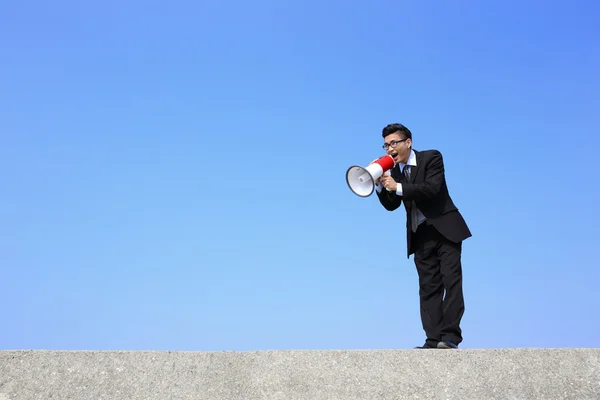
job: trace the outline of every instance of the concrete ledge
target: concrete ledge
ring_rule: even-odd
[[[0,351],[0,400],[41,399],[139,400],[195,399],[199,400],[262,399],[300,400],[435,399],[485,400],[490,399],[559,399],[600,400],[600,349],[501,349],[495,350],[397,350],[224,352],[106,351]]]

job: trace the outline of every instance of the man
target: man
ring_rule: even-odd
[[[464,303],[462,285],[462,267],[461,263],[462,241],[470,237],[471,232],[451,198],[446,184],[442,154],[438,150],[416,151],[412,149],[412,134],[403,124],[389,124],[382,131],[384,142],[383,148],[393,157],[396,165],[391,171],[380,178],[377,183],[377,195],[384,208],[390,211],[396,210],[403,202],[406,212],[407,258],[413,253],[419,281],[420,312],[422,325],[426,335],[425,344],[416,348],[431,348],[456,349],[463,339],[460,324],[464,311]]]

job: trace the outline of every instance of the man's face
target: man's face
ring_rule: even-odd
[[[384,138],[384,149],[386,150],[387,154],[391,155],[396,163],[406,163],[410,155],[410,150],[412,142],[411,139],[407,139],[403,136],[395,133],[389,135]]]

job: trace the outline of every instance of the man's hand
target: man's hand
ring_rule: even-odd
[[[389,191],[394,192],[396,192],[398,185],[397,187],[397,182],[389,175],[383,175],[380,179],[381,184]]]

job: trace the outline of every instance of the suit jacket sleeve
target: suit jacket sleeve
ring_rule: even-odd
[[[384,188],[380,192],[376,192],[380,202],[387,211],[393,211],[397,209],[402,203],[402,197],[397,195],[395,192],[390,192]],[[394,179],[399,183],[399,178],[392,172],[391,174]]]
[[[440,192],[444,179],[444,167],[442,154],[438,151],[434,151],[432,156],[429,160],[425,160],[425,165],[421,167],[425,169],[425,178],[423,182],[417,183],[402,182],[403,197],[405,201],[410,201],[414,200],[417,201],[428,199],[434,197]]]

